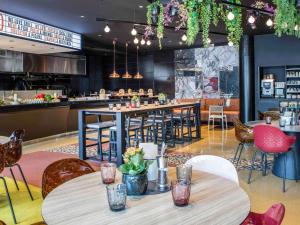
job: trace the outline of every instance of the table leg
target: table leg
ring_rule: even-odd
[[[200,107],[200,103],[195,103],[194,109],[195,111],[195,115],[196,131],[196,138],[199,139],[201,138],[201,120]]]
[[[86,154],[86,128],[85,130],[86,124],[86,118],[85,111],[79,111],[78,114],[78,125],[79,133],[78,131],[79,139],[79,158],[83,160],[85,160],[87,159]]]
[[[125,138],[125,117],[124,113],[120,112],[117,112],[116,115],[117,136],[117,166],[120,166],[123,162],[123,158],[122,156],[125,151],[125,145],[126,147]]]

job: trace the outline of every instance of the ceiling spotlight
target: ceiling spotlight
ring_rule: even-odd
[[[85,18],[85,16],[83,15],[81,15],[80,18]]]
[[[107,24],[104,29],[104,30],[106,33],[110,32],[110,27],[107,25],[109,24]]]
[[[143,5],[139,5],[139,7],[141,10],[144,6]]]
[[[269,18],[266,23],[266,24],[268,27],[272,27],[273,26],[273,22],[272,19]]]
[[[228,44],[228,46],[233,46],[233,42],[231,41],[229,41]]]
[[[230,11],[227,16],[228,20],[232,21],[235,17],[235,16],[232,11]]]
[[[142,44],[140,45],[145,45],[146,41],[142,38],[140,43]]]
[[[248,23],[253,24],[254,24],[256,19],[255,18],[253,15],[250,15],[248,19]]]
[[[133,36],[137,35],[137,31],[134,26],[133,29],[131,31],[131,35]]]
[[[207,44],[211,44],[211,39],[209,37],[207,40]]]
[[[137,45],[139,42],[138,38],[136,37],[135,36],[134,43],[135,44]]]
[[[179,45],[182,45],[184,43],[180,41],[179,40]]]
[[[149,47],[151,45],[151,41],[149,40],[148,39],[146,43]]]
[[[185,42],[186,40],[187,42],[187,38],[186,34],[183,34],[181,38],[181,40]]]

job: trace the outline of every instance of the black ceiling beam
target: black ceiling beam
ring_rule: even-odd
[[[149,25],[146,23],[135,22],[123,20],[108,19],[102,18],[96,18],[96,21],[102,22],[106,22],[123,23],[137,25],[145,26]],[[228,33],[212,31],[211,31],[208,33],[219,35],[226,35],[227,37]],[[164,26],[165,29],[174,30],[175,30],[175,27],[171,26]],[[184,28],[179,29],[182,30],[186,31],[188,29]],[[150,26],[157,27],[157,25],[155,24],[153,24]],[[202,32],[202,30],[198,31],[201,32]]]

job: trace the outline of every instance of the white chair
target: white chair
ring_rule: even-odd
[[[215,119],[220,119],[222,124],[222,131],[224,128],[224,121],[227,129],[227,118],[225,113],[224,115],[224,107],[222,106],[215,105],[211,105],[210,107],[209,105],[209,109],[208,124],[208,130],[210,126],[210,121],[213,121],[213,129],[214,127],[214,123]]]
[[[224,158],[218,156],[208,155],[202,155],[191,158],[184,164],[191,165],[194,170],[197,170],[213,174],[219,176],[223,177],[234,182],[238,185],[239,185],[238,175],[236,170],[234,166],[231,162]]]

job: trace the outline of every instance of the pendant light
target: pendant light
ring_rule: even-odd
[[[114,66],[112,74],[111,73],[109,77],[112,78],[118,78],[121,76],[116,72],[115,67],[115,48],[116,42],[114,39],[113,44],[113,49],[114,47],[113,56],[113,64]]]
[[[121,77],[124,79],[131,79],[132,77],[133,76],[128,73],[128,69],[127,54],[128,44],[126,41],[126,71],[124,75]]]
[[[139,46],[137,46],[137,73],[134,77],[134,79],[143,79],[143,77],[139,72],[139,63],[138,54]]]

